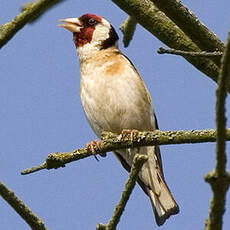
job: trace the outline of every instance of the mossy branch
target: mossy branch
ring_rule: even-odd
[[[32,173],[41,170],[45,169],[49,169],[63,167],[68,163],[91,156],[96,154],[103,153],[120,149],[144,146],[162,145],[177,144],[193,143],[216,142],[216,131],[211,129],[208,130],[203,130],[181,131],[162,131],[158,130],[151,132],[139,132],[133,136],[127,134],[119,135],[105,132],[102,136],[102,141],[98,143],[98,147],[93,154],[90,148],[85,148],[73,150],[72,152],[57,153],[53,153],[49,154],[46,160],[41,165],[30,168],[25,170],[20,173],[24,175]],[[230,140],[230,129],[227,129],[226,134],[226,140]]]
[[[169,47],[174,49],[186,51],[200,52],[202,51],[197,44],[196,44],[171,20],[161,11],[155,6],[151,0],[111,0],[128,14],[136,19],[139,24],[141,25],[155,36]],[[219,72],[219,65],[217,64],[221,58],[217,57],[217,62],[212,61],[213,58],[197,57],[183,57],[193,65],[199,70],[216,82],[218,78]],[[227,91],[230,92],[230,82],[228,82]],[[219,45],[215,48],[218,50]],[[218,38],[215,39],[219,40]]]
[[[165,13],[167,17],[168,17],[198,46],[201,50],[210,51],[223,51],[224,49],[224,43],[212,32],[202,23],[201,23],[191,10],[184,6],[181,2],[173,0],[151,0],[159,9],[160,10]]]
[[[226,164],[227,160],[225,147],[226,148],[225,139],[227,135],[226,127],[225,106],[225,101],[227,94],[226,89],[226,85],[230,80],[230,31],[229,33],[226,46],[221,62],[221,69],[217,87],[216,92],[216,128],[217,133],[216,150],[216,165],[214,170],[207,175],[206,174],[205,180],[210,184],[213,191],[213,197],[210,203],[210,210],[208,219],[206,220],[205,227],[206,230],[221,230],[223,222],[223,215],[225,211],[226,195],[230,185],[230,174],[226,170]]]
[[[137,25],[136,19],[134,17],[128,16],[128,18],[122,22],[121,27],[120,25],[120,29],[123,35],[123,43],[125,47],[128,47],[129,44],[132,39],[136,28],[136,23]]]
[[[26,3],[22,8],[22,12],[18,15],[11,21],[2,25],[0,29],[0,48],[4,46],[14,35],[28,23],[34,22],[38,17],[39,17],[46,11],[58,3],[60,3],[64,1],[65,0],[37,0],[39,1]]]
[[[41,219],[40,219],[24,204],[22,200],[21,200],[15,195],[13,191],[9,190],[0,180],[0,194],[5,201],[12,207],[33,230],[47,230],[47,229]]]
[[[119,202],[116,206],[112,217],[108,223],[107,225],[102,224],[98,224],[97,226],[97,230],[115,230],[118,223],[126,205],[133,189],[136,183],[138,176],[138,174],[141,169],[143,165],[148,159],[148,157],[144,155],[136,154],[133,160],[132,166],[129,175],[128,179],[125,185],[125,187],[122,193],[121,198]]]

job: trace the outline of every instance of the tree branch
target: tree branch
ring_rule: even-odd
[[[63,167],[68,163],[91,156],[96,154],[103,153],[120,149],[144,146],[162,145],[177,144],[193,143],[216,142],[216,130],[209,130],[203,130],[181,131],[162,131],[156,130],[152,132],[138,132],[134,137],[129,134],[124,135],[119,135],[111,133],[104,133],[102,136],[102,141],[98,143],[98,147],[94,153],[88,148],[76,149],[71,152],[57,153],[53,153],[49,154],[46,160],[41,165],[30,168],[23,171],[20,173],[23,175],[29,174],[37,171],[45,169],[49,169]],[[226,134],[226,140],[230,140],[230,129],[227,129]]]
[[[14,209],[33,230],[47,230],[47,229],[41,219],[40,219],[24,204],[22,200],[21,200],[15,195],[13,191],[9,190],[0,180],[0,194],[5,201]]]
[[[226,195],[230,185],[230,174],[226,170],[226,165],[227,159],[225,149],[226,128],[225,105],[225,100],[227,95],[226,90],[226,84],[230,79],[230,31],[229,33],[226,46],[221,62],[221,69],[217,87],[216,92],[216,125],[217,129],[216,154],[216,165],[214,170],[207,175],[206,174],[205,180],[210,184],[213,191],[213,198],[211,199],[209,217],[206,221],[205,228],[207,230],[222,230],[222,223],[223,215],[225,211]]]
[[[65,0],[39,0],[36,2],[30,2],[26,4],[22,7],[22,12],[18,15],[11,21],[2,25],[0,29],[0,48],[4,46],[14,35],[28,23],[30,23],[37,19],[39,17],[47,10],[53,6],[58,3],[60,3]]]
[[[111,0],[128,14],[136,19],[139,24],[141,25],[155,36],[169,47],[179,50],[199,52],[202,51],[183,31],[162,12],[149,0]],[[199,70],[216,82],[218,78],[219,72],[219,67],[213,61],[208,58],[200,57],[183,57],[193,65]],[[228,93],[230,91],[230,81],[227,86]]]
[[[190,10],[186,7],[180,2],[173,0],[151,0],[160,10],[166,14],[166,16],[170,18],[188,37],[202,50],[209,51],[217,51],[215,50],[223,51],[224,49],[224,45],[222,41],[202,23],[201,23],[191,10]]]
[[[203,51],[199,52],[191,52],[179,50],[173,49],[166,49],[162,47],[161,47],[157,50],[158,54],[171,54],[178,55],[186,57],[221,57],[223,54],[223,52],[216,51],[212,52]]]
[[[125,47],[128,47],[129,44],[132,39],[136,28],[136,23],[137,25],[136,19],[134,17],[128,16],[128,18],[122,22],[122,25],[121,23],[120,29],[123,35],[123,42]]]
[[[126,205],[132,192],[135,185],[136,181],[138,177],[138,174],[141,169],[143,165],[148,159],[148,157],[144,155],[136,154],[134,158],[128,180],[127,181],[125,185],[125,187],[122,193],[121,198],[119,202],[116,206],[112,217],[107,225],[102,224],[98,224],[97,226],[97,230],[115,230],[118,223]]]

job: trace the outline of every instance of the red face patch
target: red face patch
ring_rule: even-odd
[[[79,19],[83,27],[81,28],[80,32],[77,32],[73,33],[73,39],[76,47],[82,46],[90,42],[91,42],[94,30],[95,30],[95,26],[102,21],[102,18],[96,15],[92,14],[86,14],[79,17]]]
[[[95,30],[95,28],[89,27],[87,28],[82,28],[80,32],[77,32],[73,33],[73,39],[76,47],[82,46],[86,44],[91,42],[94,30]]]

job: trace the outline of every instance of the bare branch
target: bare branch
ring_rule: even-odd
[[[88,148],[77,149],[71,152],[57,153],[53,153],[49,154],[45,162],[38,166],[27,169],[21,172],[22,176],[28,174],[44,169],[49,169],[63,167],[68,163],[91,156],[101,153],[112,151],[119,149],[123,149],[127,148],[145,146],[161,145],[178,144],[193,143],[216,142],[216,130],[203,130],[181,131],[162,131],[156,130],[152,132],[139,132],[133,138],[129,134],[123,135],[119,135],[111,133],[104,133],[102,136],[102,141],[98,143],[98,149],[96,149],[94,153]],[[226,136],[226,140],[230,140],[230,129],[227,129]]]
[[[230,31],[228,37],[226,46],[221,62],[221,69],[217,87],[216,92],[216,124],[217,130],[216,153],[216,165],[214,170],[205,177],[205,180],[210,184],[213,191],[213,198],[211,199],[209,217],[206,221],[206,230],[222,230],[222,223],[223,215],[225,211],[226,195],[230,185],[230,174],[226,170],[226,165],[227,159],[225,150],[225,146],[226,128],[225,105],[225,100],[227,95],[226,88],[227,82],[229,82],[230,80]]]
[[[136,23],[137,25],[136,19],[134,17],[128,16],[128,18],[124,21],[123,22],[120,27],[120,29],[123,34],[123,42],[125,47],[128,47],[129,44],[132,39],[136,28]]]
[[[139,24],[141,25],[155,36],[169,47],[179,50],[198,52],[202,51],[183,31],[162,12],[149,0],[111,0],[116,4],[123,10],[128,14],[136,19]],[[219,66],[210,59],[202,57],[183,57],[198,69],[217,83],[219,72]],[[230,91],[230,82],[227,86],[228,93]]]
[[[221,62],[221,69],[217,87],[216,92],[216,126],[217,136],[216,157],[216,170],[219,175],[223,175],[225,174],[226,166],[226,161],[227,161],[226,157],[225,148],[226,126],[226,122],[225,111],[226,113],[225,104],[226,97],[227,95],[226,90],[226,86],[227,84],[230,80],[230,64],[229,66],[230,60],[230,31],[229,33],[227,43]]]
[[[22,12],[18,15],[11,21],[2,25],[0,29],[0,48],[4,46],[14,35],[28,23],[34,22],[37,18],[41,16],[44,12],[56,4],[61,2],[65,0],[39,0],[36,2],[30,2],[26,4],[22,7]]]
[[[179,50],[173,49],[166,49],[162,47],[160,47],[157,52],[159,53],[157,54],[171,54],[190,57],[221,57],[223,54],[223,52],[216,51],[212,52],[203,51],[199,52],[191,52]]]
[[[40,219],[24,204],[22,200],[21,200],[15,195],[13,191],[9,190],[0,180],[0,194],[5,201],[14,209],[33,230],[47,230],[47,229],[41,219]]]
[[[224,49],[224,45],[222,41],[202,23],[201,23],[191,10],[190,10],[186,7],[180,2],[173,0],[151,0],[161,11],[165,13],[167,17],[168,17],[197,45],[201,50],[210,51],[217,51],[215,50],[223,51]]]
[[[98,223],[97,230],[103,230],[101,229],[108,230],[115,230],[118,223],[126,205],[128,201],[132,191],[136,183],[137,177],[138,179],[138,174],[141,169],[143,165],[148,159],[148,157],[144,155],[136,154],[134,158],[128,180],[127,181],[125,185],[125,187],[122,193],[121,198],[119,202],[116,206],[112,217],[107,225],[99,224]]]

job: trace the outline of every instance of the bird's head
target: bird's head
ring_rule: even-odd
[[[73,18],[61,19],[60,21],[66,23],[58,25],[72,32],[73,34],[73,39],[76,46],[78,48],[87,46],[88,48],[95,49],[99,50],[108,48],[117,45],[118,37],[118,36],[116,32],[112,26],[108,21],[101,17],[93,14],[85,14],[77,18]]]

